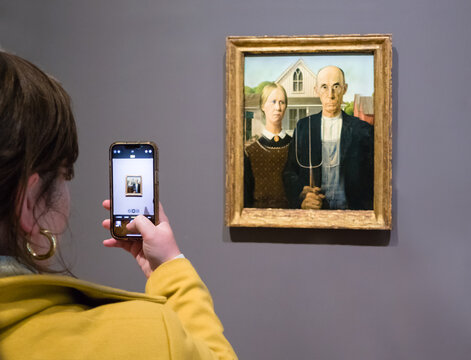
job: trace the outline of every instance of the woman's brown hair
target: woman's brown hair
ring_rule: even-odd
[[[33,261],[26,249],[27,236],[21,228],[19,222],[21,207],[17,204],[21,204],[29,177],[34,173],[38,173],[43,182],[37,199],[43,199],[48,210],[54,206],[54,185],[64,168],[69,178],[73,177],[73,165],[78,156],[78,146],[77,133],[69,96],[58,82],[31,63],[17,56],[0,51],[0,255],[12,256],[28,267],[40,272],[53,271]]]

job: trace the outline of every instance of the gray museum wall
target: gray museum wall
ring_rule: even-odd
[[[469,45],[471,4],[468,0],[435,1],[417,0],[324,1],[287,0],[71,1],[0,1],[0,46],[32,61],[61,80],[73,98],[81,150],[71,188],[73,200],[70,228],[62,245],[76,275],[85,279],[141,292],[146,281],[130,255],[115,249],[105,249],[100,242],[109,236],[100,223],[108,215],[101,207],[101,200],[108,196],[108,145],[115,140],[147,139],[156,141],[160,148],[160,176],[161,198],[183,252],[193,262],[210,289],[229,338],[241,359],[429,359],[471,359],[471,261],[470,181],[471,123],[468,113],[471,106],[469,61],[471,54]],[[329,231],[230,230],[224,226],[224,135],[225,36],[234,35],[287,35],[392,33],[394,50],[393,79],[393,204],[394,228],[391,232]]]

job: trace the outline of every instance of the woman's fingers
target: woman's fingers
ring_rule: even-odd
[[[131,253],[132,241],[123,241],[117,240],[113,238],[111,238],[103,241],[103,245],[107,247],[110,247],[121,248]]]
[[[111,238],[109,239],[103,240],[103,244],[107,247],[117,247],[117,241],[115,239]]]
[[[161,264],[166,261],[170,260],[181,253],[176,242],[171,228],[161,203],[159,203],[159,225],[156,225],[145,216],[139,215],[126,225],[127,232],[131,234],[141,234],[142,239],[124,240],[118,240],[111,238],[103,241],[103,246],[110,247],[121,248],[131,253],[136,259],[141,268],[147,276]],[[102,226],[106,229],[110,229],[111,223],[110,219],[106,219],[102,221]],[[102,204],[105,209],[110,209],[110,200],[104,200]]]
[[[169,222],[167,215],[165,213],[161,202],[159,202],[159,222]]]
[[[126,227],[129,233],[139,233],[141,234],[143,238],[150,238],[152,237],[155,230],[155,225],[147,218],[142,215],[139,215],[130,222]]]
[[[109,199],[106,199],[108,200],[104,200],[102,203],[102,205],[106,210],[110,210],[111,206],[111,203]]]
[[[168,218],[165,213],[162,205],[160,201],[159,203],[159,221],[162,222],[169,222]],[[111,202],[109,199],[102,201],[102,205],[106,210],[110,210],[111,206]],[[103,226],[108,229],[110,228],[109,226],[109,222],[105,227],[105,223],[103,223]]]
[[[103,219],[102,225],[105,229],[110,230],[110,226],[111,224],[110,219],[105,219],[104,221]]]

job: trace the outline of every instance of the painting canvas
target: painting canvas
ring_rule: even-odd
[[[373,178],[373,142],[374,106],[373,102],[374,84],[374,56],[367,54],[343,55],[339,54],[323,55],[304,54],[297,56],[246,56],[244,70],[244,136],[245,140],[244,173],[244,207],[267,208],[308,208],[298,198],[302,191],[290,188],[297,187],[290,178],[289,172],[296,178],[301,169],[306,169],[308,176],[294,181],[304,185],[318,188],[324,196],[320,209],[355,209],[372,210]],[[304,118],[311,122],[311,127],[324,124],[319,133],[322,138],[326,138],[335,121],[316,122],[315,114],[322,115],[323,101],[331,103],[335,98],[339,98],[337,115],[343,114],[343,136],[359,137],[356,133],[348,134],[347,115],[356,117],[365,123],[366,143],[363,149],[355,149],[356,142],[342,140],[344,146],[340,147],[342,128],[337,123],[338,136],[332,147],[321,149],[323,156],[316,154],[314,149],[321,139],[304,139],[299,137],[292,141],[295,131]],[[317,91],[323,92],[321,85],[317,88],[318,76],[321,70],[332,68],[341,74],[340,81],[346,88],[345,94],[330,93],[323,97]],[[353,151],[361,151],[365,165],[361,168],[362,176],[357,176],[354,180],[348,171],[354,164],[345,164],[354,160],[339,155],[343,152],[347,154]],[[345,178],[347,190],[354,186],[356,192],[361,191],[361,200],[357,194],[339,193],[339,187],[326,186],[341,175]],[[275,93],[281,89],[281,104],[277,110],[270,111],[268,102],[273,102],[270,92]],[[355,173],[360,164],[355,160]],[[341,167],[345,174],[336,174]],[[287,158],[292,164],[286,169]],[[288,156],[291,145],[293,156]],[[330,149],[331,155],[326,156]],[[303,141],[307,146],[303,148]]]

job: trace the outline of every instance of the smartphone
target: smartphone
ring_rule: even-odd
[[[109,149],[110,191],[111,206],[110,213],[110,229],[112,237],[119,240],[126,240],[141,239],[141,234],[134,234],[127,231],[126,225],[139,215],[145,216],[155,224],[159,224],[158,209],[158,150],[157,145],[153,142],[148,141],[146,142],[114,142]]]

